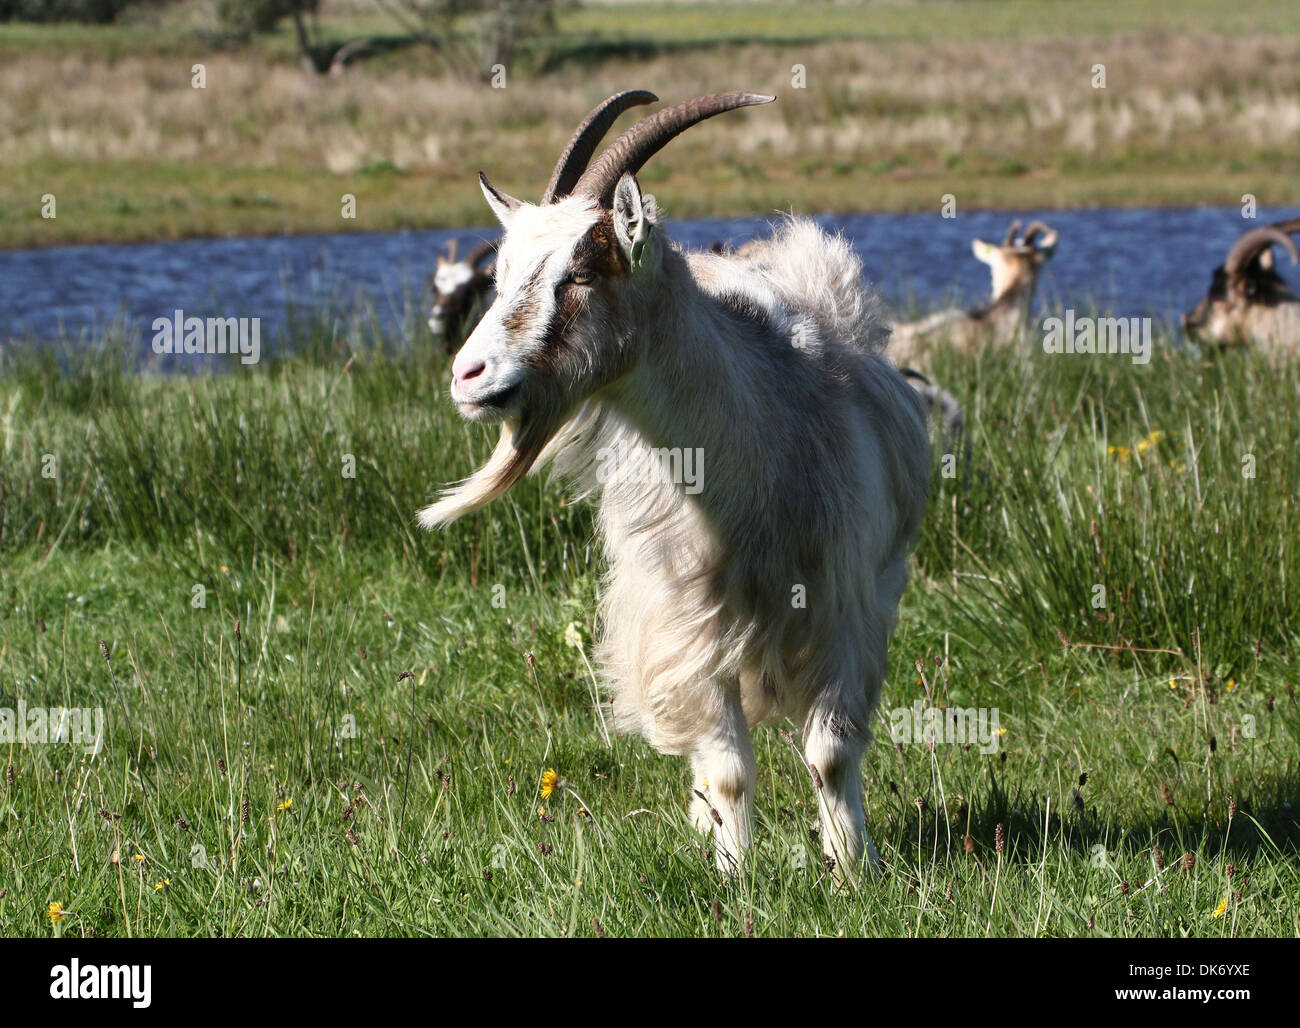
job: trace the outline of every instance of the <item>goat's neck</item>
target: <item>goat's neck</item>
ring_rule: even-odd
[[[1017,332],[1028,323],[1030,307],[1036,283],[1032,278],[1012,285],[982,308],[977,309],[973,314],[995,328],[1000,335],[1009,335]]]
[[[763,355],[761,341],[753,337],[759,329],[703,290],[692,276],[681,254],[666,254],[663,273],[636,305],[635,347],[639,356],[632,370],[608,391],[606,402],[654,448],[698,451],[703,457],[702,492],[697,499],[708,508],[721,502],[759,505],[781,471],[782,445],[797,434],[773,423],[772,394],[791,384],[772,381],[774,354]]]
[[[1027,314],[1028,310],[1036,285],[1036,280],[1032,277],[1019,279],[999,294],[991,299],[987,309],[1011,311],[1020,314]]]

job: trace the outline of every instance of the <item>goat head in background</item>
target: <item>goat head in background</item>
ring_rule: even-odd
[[[1255,344],[1274,354],[1295,354],[1300,351],[1300,299],[1288,286],[1277,271],[1272,248],[1278,245],[1288,254],[1293,264],[1300,260],[1296,245],[1291,236],[1300,232],[1300,218],[1247,230],[1229,251],[1222,265],[1215,269],[1208,293],[1194,309],[1182,317],[1184,333],[1192,341],[1223,346]]]
[[[458,242],[453,238],[447,245],[445,254],[439,254],[431,283],[434,298],[427,323],[434,334],[444,337],[449,345],[459,344],[473,328],[479,315],[491,305],[494,298],[494,262],[487,260],[495,253],[496,245],[490,242],[479,243],[464,259],[457,259]]]

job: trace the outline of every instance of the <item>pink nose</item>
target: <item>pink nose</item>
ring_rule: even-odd
[[[486,368],[486,362],[478,358],[463,359],[458,358],[453,365],[453,378],[460,383],[477,377],[483,373]]]

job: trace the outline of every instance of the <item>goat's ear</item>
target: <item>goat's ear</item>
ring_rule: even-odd
[[[1056,231],[1052,230],[1040,239],[1036,254],[1040,263],[1049,259],[1053,256],[1059,238]]]
[[[637,267],[643,258],[645,246],[653,230],[653,225],[647,217],[646,204],[642,196],[639,185],[632,174],[623,174],[615,189],[612,210],[615,233],[619,244],[632,267]]]
[[[982,262],[991,265],[997,256],[999,249],[991,244],[977,238],[972,241],[972,251],[974,256]]]
[[[1257,259],[1257,263],[1260,269],[1267,271],[1274,267],[1274,259],[1271,247],[1263,250]]]
[[[515,213],[521,205],[521,201],[502,192],[492,185],[483,172],[479,171],[478,176],[480,185],[486,200],[503,227],[508,228],[513,220]]]

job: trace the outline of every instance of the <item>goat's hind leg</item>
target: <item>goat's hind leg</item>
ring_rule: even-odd
[[[721,697],[717,720],[699,740],[692,755],[693,789],[691,812],[696,827],[714,837],[716,862],[719,869],[728,872],[736,870],[751,840],[756,767],[750,735],[741,707],[738,690],[730,689]]]

